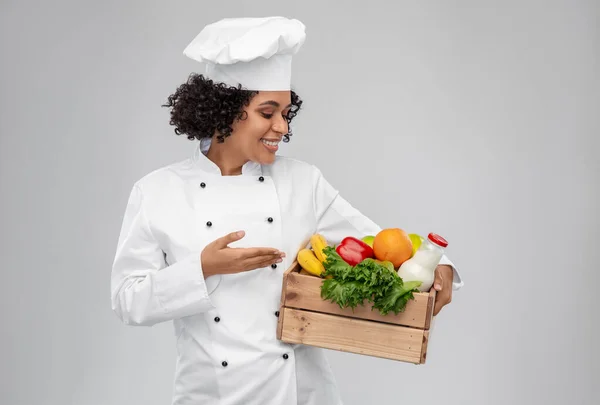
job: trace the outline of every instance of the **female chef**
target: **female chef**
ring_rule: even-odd
[[[126,325],[151,325],[167,321],[173,322],[176,336],[177,356],[172,403],[178,405],[334,405],[342,403],[332,373],[322,350],[311,346],[286,344],[275,338],[283,273],[313,233],[320,233],[332,244],[338,244],[343,237],[376,234],[381,228],[344,200],[314,165],[275,154],[280,142],[289,140],[289,123],[303,104],[298,95],[290,89],[291,59],[305,41],[305,27],[300,21],[278,17],[225,19],[206,26],[186,48],[183,54],[205,65],[205,74],[191,76],[168,100],[175,132],[200,142],[192,157],[149,173],[134,184],[126,208],[111,276],[112,309]],[[463,284],[452,263],[444,256],[442,265],[438,267],[436,283],[439,292],[435,312],[450,302],[452,291]]]

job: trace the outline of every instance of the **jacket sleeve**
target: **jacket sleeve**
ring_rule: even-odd
[[[360,239],[367,235],[376,235],[382,228],[354,207],[340,195],[338,190],[333,187],[325,178],[319,169],[313,166],[314,170],[314,207],[316,219],[316,233],[321,233],[330,244],[338,245],[345,236],[352,236]],[[445,254],[440,261],[440,265],[450,265],[453,269],[453,290],[459,290],[464,284],[457,268]]]
[[[157,323],[203,312],[213,308],[207,289],[201,265],[200,252],[191,255],[168,267],[163,251],[154,237],[144,210],[144,198],[140,186],[135,184],[130,194],[123,219],[111,275],[111,295],[112,309],[125,324],[149,326]]]

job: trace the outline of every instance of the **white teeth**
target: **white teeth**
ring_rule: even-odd
[[[264,139],[262,139],[262,142],[266,144],[266,145],[273,146],[277,146],[278,144],[279,143],[275,141],[268,141]]]

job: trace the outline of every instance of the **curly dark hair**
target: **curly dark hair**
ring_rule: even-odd
[[[243,109],[258,92],[243,89],[240,84],[236,87],[221,83],[214,82],[201,74],[192,73],[186,82],[179,86],[174,93],[169,96],[167,103],[161,107],[171,107],[170,118],[170,125],[176,126],[174,132],[178,135],[186,135],[189,140],[210,138],[218,131],[217,139],[221,144],[232,132],[232,125],[235,119],[245,119]],[[288,142],[292,132],[289,125],[301,107],[303,102],[295,92],[291,91],[292,106],[286,117],[288,124],[288,133],[284,136],[283,141]]]

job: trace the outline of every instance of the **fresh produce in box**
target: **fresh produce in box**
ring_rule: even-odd
[[[375,257],[380,260],[387,260],[391,261],[396,269],[405,261],[412,257],[413,251],[413,246],[411,240],[408,235],[404,230],[397,228],[388,228],[380,231],[375,237],[373,243],[373,249]]]
[[[412,233],[408,235],[412,243],[413,247],[413,256],[419,248],[422,243],[424,239],[423,237],[417,234]]]
[[[372,303],[372,309],[378,309],[381,314],[386,315],[390,312],[397,314],[404,311],[409,300],[414,299],[413,293],[418,291],[421,281],[404,282],[394,269],[385,263],[372,258],[367,258],[355,265],[350,265],[331,247],[326,247],[324,251],[328,259],[324,262],[325,271],[322,276],[331,277],[323,281],[321,288],[321,298],[336,303],[342,308],[355,308],[359,305],[364,305],[366,301]]]
[[[373,235],[368,235],[364,237],[361,240],[367,244],[372,248],[373,247],[373,243],[375,236]]]
[[[321,277],[325,270],[323,265],[321,261],[316,257],[314,252],[310,249],[306,248],[300,250],[297,255],[297,260],[299,264],[303,269],[312,274]]]
[[[322,250],[328,245],[328,244],[326,240],[322,235],[318,234],[315,234],[311,236],[310,241],[311,246],[314,252],[316,257],[322,262],[326,261],[326,257]]]
[[[374,254],[373,249],[368,245],[364,242],[356,238],[352,237],[345,237],[341,242],[334,250],[340,255],[343,260],[349,264],[354,266],[361,262],[365,259],[369,258],[373,258]]]
[[[433,284],[435,277],[435,270],[441,259],[444,253],[444,249],[449,244],[444,238],[434,233],[430,233],[427,239],[422,242],[412,258],[404,262],[398,270],[399,276],[405,281],[410,281],[417,280],[421,282],[419,289],[422,292],[428,291]]]
[[[299,251],[297,259],[301,267],[310,274],[324,279],[321,288],[321,298],[338,304],[342,308],[355,308],[368,302],[383,315],[393,312],[397,314],[404,311],[409,300],[414,299],[414,293],[428,291],[433,283],[435,270],[443,254],[443,249],[448,244],[440,235],[430,234],[426,240],[417,234],[408,234],[400,228],[382,229],[377,235],[368,235],[360,239],[350,236],[346,237],[336,246],[330,246],[322,235],[314,234],[310,239],[312,249],[305,248]]]

